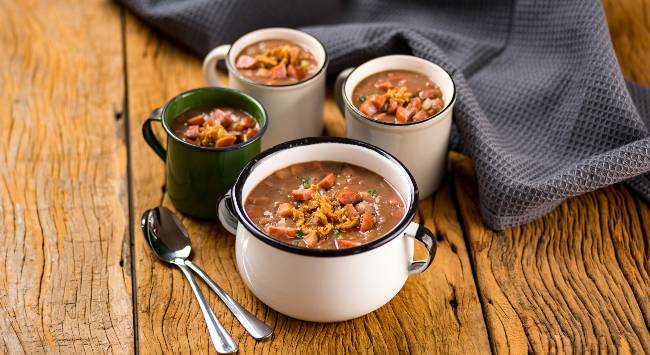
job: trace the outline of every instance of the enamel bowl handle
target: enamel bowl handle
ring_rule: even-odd
[[[417,274],[426,270],[430,265],[435,256],[437,248],[437,243],[434,235],[428,228],[422,225],[412,222],[405,232],[405,236],[416,240],[423,244],[426,248],[428,253],[427,258],[423,260],[412,261],[408,267],[409,274]]]

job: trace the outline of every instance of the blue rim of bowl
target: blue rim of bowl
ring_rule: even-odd
[[[318,71],[313,75],[305,80],[299,81],[295,83],[281,84],[276,85],[257,82],[250,79],[241,74],[234,64],[230,60],[230,54],[234,45],[237,41],[233,43],[228,50],[225,57],[225,61],[229,72],[234,74],[241,80],[249,84],[264,87],[286,87],[295,86],[308,83],[316,78],[324,71],[328,64],[328,60],[329,60],[327,51],[322,42],[317,38],[306,32],[290,28],[276,27],[271,28],[266,28],[258,30],[277,29],[295,31],[310,37],[316,41],[322,48],[324,55],[324,60]],[[250,45],[258,42],[253,42]]]
[[[330,257],[349,256],[369,251],[379,247],[389,242],[404,232],[414,217],[418,207],[418,198],[419,194],[416,182],[409,171],[396,157],[373,145],[360,141],[348,138],[336,137],[310,137],[290,141],[279,144],[259,154],[245,165],[231,190],[233,205],[238,221],[252,234],[261,241],[275,248],[292,253],[306,256],[323,257]],[[397,225],[377,239],[355,247],[340,249],[310,249],[282,242],[266,234],[258,228],[245,212],[242,199],[242,189],[250,173],[260,161],[278,152],[297,147],[325,143],[334,143],[358,146],[371,150],[401,168],[411,181],[409,193],[411,199],[411,203],[404,216]]]
[[[440,111],[422,120],[405,123],[393,123],[376,120],[362,113],[351,101],[345,93],[345,86],[350,76],[359,68],[366,63],[362,64],[354,68],[347,76],[342,84],[341,94],[343,97],[345,104],[350,107],[356,115],[369,121],[375,123],[390,126],[411,126],[427,122],[441,115],[450,109],[456,101],[457,95],[456,86],[452,76],[450,73],[439,65],[423,58],[412,56],[412,57],[423,60],[438,67],[450,78],[452,85],[452,90],[453,92],[452,97],[448,104]],[[380,72],[392,70],[390,69],[385,69],[369,75],[372,75]],[[381,57],[371,59],[373,60],[383,58]]]
[[[268,115],[263,105],[255,98],[241,91],[235,89],[219,87],[201,87],[192,89],[179,93],[169,100],[161,109],[161,123],[169,138],[170,137],[182,144],[193,149],[205,151],[212,151],[221,152],[235,150],[243,148],[261,139],[268,127],[269,121]],[[198,91],[205,91],[203,90],[214,91],[229,91],[243,96],[254,103],[261,111],[264,117],[264,122],[256,136],[252,140],[226,147],[209,147],[199,146],[185,141],[174,134],[170,127],[168,127],[164,118],[166,110],[170,103],[184,95],[191,94]]]

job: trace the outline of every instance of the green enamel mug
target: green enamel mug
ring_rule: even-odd
[[[252,97],[237,90],[218,87],[206,87],[186,91],[174,97],[161,108],[155,109],[141,127],[144,139],[157,155],[165,162],[166,182],[166,190],[176,209],[187,215],[204,219],[217,220],[216,205],[220,198],[233,184],[243,166],[261,151],[261,140],[268,126],[267,114],[262,104]],[[212,106],[228,106],[245,111],[257,120],[260,128],[259,133],[249,141],[228,147],[218,148],[198,146],[187,142],[173,133],[171,126],[174,119],[191,109]],[[161,122],[167,136],[166,150],[156,137],[150,125],[154,122]]]

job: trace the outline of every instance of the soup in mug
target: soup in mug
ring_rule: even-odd
[[[311,52],[299,45],[289,41],[277,39],[270,39],[257,42],[246,47],[241,51],[237,57],[235,66],[242,75],[251,80],[260,83],[268,85],[284,85],[297,83],[308,79],[314,75],[318,70],[318,64],[315,58]]]
[[[250,115],[244,111],[230,107],[220,107],[207,107],[191,109],[183,113],[173,120],[171,127],[173,133],[178,137],[187,142],[198,146],[209,147],[227,147],[246,142],[254,138],[258,133],[260,129],[258,122]]]
[[[354,88],[352,96],[353,104],[365,115],[377,121],[400,124],[421,121],[441,111],[444,107],[441,88],[425,75],[416,72],[404,70],[390,70],[373,74],[364,79]]]
[[[257,227],[268,235],[282,242],[307,248],[326,249],[343,249],[361,245],[377,239],[393,229],[406,214],[405,204],[398,192],[383,178],[370,170],[352,164],[330,161],[314,161],[312,162],[295,164],[277,171],[264,179],[251,191],[245,202],[244,207],[247,214]]]

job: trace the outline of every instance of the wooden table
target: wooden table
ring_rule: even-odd
[[[196,301],[180,272],[158,263],[146,247],[138,226],[142,210],[160,204],[170,206],[164,187],[163,164],[144,143],[139,129],[147,114],[178,92],[201,85],[200,60],[155,32],[114,3],[103,0],[83,1],[5,1],[0,1],[0,219],[0,352],[49,353],[111,352],[178,353],[213,351]],[[398,296],[382,309],[356,320],[335,324],[315,324],[290,319],[262,305],[244,286],[234,266],[233,238],[219,225],[183,218],[194,240],[194,260],[243,305],[276,328],[274,338],[260,343],[247,336],[215,295],[202,287],[217,315],[239,344],[242,353],[386,353],[593,352],[650,352],[650,208],[621,184],[570,199],[544,218],[500,233],[485,228],[479,216],[476,183],[471,161],[467,157],[451,152],[448,178],[435,196],[422,203],[417,218],[435,232],[439,244],[438,255],[427,273],[410,278]],[[634,0],[604,1],[615,46],[625,76],[650,86],[650,1]],[[329,134],[342,135],[344,124],[332,100],[328,100],[324,113]]]

